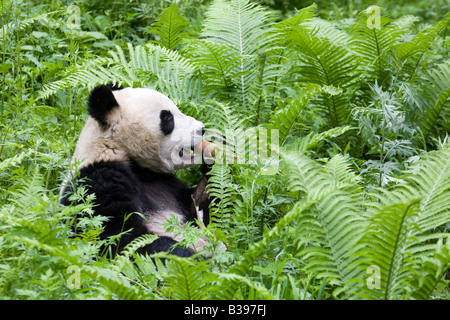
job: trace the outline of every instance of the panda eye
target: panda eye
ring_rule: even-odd
[[[174,127],[174,120],[173,116],[170,111],[166,110],[162,110],[160,113],[160,121],[161,119],[160,127],[162,132],[166,135],[170,134],[173,131]]]
[[[170,111],[164,110],[162,111],[161,111],[160,115],[160,119],[163,121],[169,121],[173,119],[173,116]]]

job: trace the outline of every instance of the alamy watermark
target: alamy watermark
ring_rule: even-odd
[[[204,163],[211,165],[215,163],[224,164],[244,164],[258,166],[262,175],[272,175],[278,172],[280,146],[279,145],[279,129],[252,128],[247,130],[239,129],[227,129],[223,132],[211,130],[204,133],[201,139],[213,142],[208,148],[202,148],[200,144],[189,141],[198,141],[198,138],[186,136],[182,137],[183,141],[172,141],[176,145],[187,145],[191,144],[194,150],[183,152],[174,148],[171,154],[171,160],[176,166],[180,167]]]
[[[372,30],[373,29],[381,29],[381,9],[380,7],[376,5],[371,5],[373,6],[368,7],[366,11],[369,14],[371,14],[368,18],[366,22],[367,27]]]
[[[66,281],[66,286],[71,290],[76,290],[80,289],[81,285],[81,270],[79,266],[76,265],[72,265],[67,268],[66,273],[69,275]]]
[[[71,30],[76,29],[81,29],[81,10],[79,6],[75,5],[71,5],[67,8],[67,12],[70,16],[66,22],[66,26]],[[367,18],[366,24],[369,29],[381,29],[381,8],[376,5],[372,5],[367,8],[366,11],[368,14],[372,14]]]
[[[381,273],[380,268],[376,265],[371,265],[366,269],[366,273],[371,275],[367,276],[366,283],[367,288],[371,289],[380,289],[381,287]]]
[[[70,15],[66,23],[67,28],[72,30],[75,29],[81,29],[81,11],[79,6],[75,5],[70,5],[67,9],[67,13],[70,14]]]

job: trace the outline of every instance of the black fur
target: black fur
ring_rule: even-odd
[[[176,203],[182,210],[182,215],[186,218],[185,222],[194,220],[196,215],[191,196],[194,191],[172,174],[157,173],[141,167],[133,161],[131,167],[118,162],[98,162],[85,167],[80,170],[80,181],[88,188],[88,194],[95,193],[96,197],[94,206],[95,214],[109,217],[100,239],[104,239],[127,230],[127,233],[121,237],[118,249],[119,253],[129,242],[141,235],[150,233],[145,226],[146,221],[139,214],[133,214],[124,222],[124,217],[133,212],[146,213],[146,220],[152,220],[152,213],[161,208],[162,202],[154,199],[163,199],[164,204]],[[176,241],[169,237],[159,237],[156,241],[138,250],[138,253],[152,253],[164,251],[183,257],[193,256],[194,251],[178,247],[172,248]],[[201,205],[209,221],[209,202]],[[70,204],[67,199],[70,193],[67,193],[61,202],[66,205]],[[116,252],[117,246],[112,244],[111,252]]]
[[[111,89],[112,91],[124,89],[122,88],[125,88],[117,83],[115,83],[111,81],[110,81],[108,85]]]
[[[160,127],[162,132],[166,135],[170,134],[173,130],[175,125],[173,116],[171,112],[167,110],[162,110],[160,113]]]
[[[109,112],[113,109],[119,106],[112,92],[114,87],[114,90],[120,90],[116,87],[111,85],[100,85],[93,89],[89,97],[88,102],[88,111],[91,116],[98,121],[102,128],[107,128],[108,124],[106,117]]]

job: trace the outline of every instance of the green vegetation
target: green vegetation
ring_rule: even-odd
[[[375,3],[364,1],[261,1],[240,0],[136,1],[45,1],[9,0],[1,3],[0,190],[0,299],[438,299],[449,299],[450,237],[450,36],[450,6],[446,0],[384,1],[379,3],[380,16],[367,8]],[[98,240],[104,218],[93,216],[92,200],[80,188],[75,195],[81,204],[68,208],[60,205],[58,191],[70,168],[70,159],[86,116],[86,101],[90,88],[111,80],[125,86],[154,88],[168,95],[183,112],[204,122],[210,128],[240,132],[267,129],[269,141],[279,141],[279,155],[272,157],[270,165],[259,155],[245,155],[243,163],[214,164],[211,172],[212,222],[207,228],[187,228],[181,246],[195,243],[201,236],[209,239],[205,250],[213,256],[209,262],[198,262],[162,254],[151,257],[135,255],[135,250],[155,239],[151,235],[137,239],[112,260],[101,249],[105,241]],[[184,181],[195,183],[199,179],[198,166],[177,172]],[[248,146],[249,141],[238,135],[237,139]],[[178,231],[174,220],[167,227]],[[276,167],[276,174],[264,174]]]

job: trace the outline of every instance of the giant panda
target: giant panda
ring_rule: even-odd
[[[174,214],[182,224],[199,218],[199,212],[203,212],[207,221],[209,198],[206,191],[204,176],[195,191],[173,174],[173,170],[183,168],[201,162],[198,158],[202,156],[204,125],[199,121],[182,113],[168,97],[157,91],[145,88],[124,88],[111,85],[99,85],[92,90],[88,99],[88,119],[79,137],[72,160],[73,163],[78,163],[79,174],[75,185],[85,185],[88,194],[95,193],[94,208],[95,214],[108,217],[101,235],[102,240],[125,231],[118,245],[110,252],[119,252],[134,239],[145,234],[153,234],[158,236],[157,240],[137,250],[142,254],[151,254],[163,251],[183,257],[194,256],[195,250],[174,245],[180,240],[166,231],[162,224]],[[70,205],[69,197],[74,189],[66,182],[61,190],[62,204]]]

